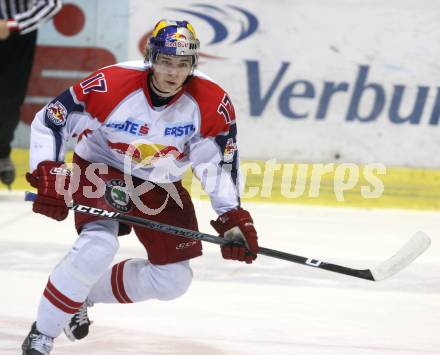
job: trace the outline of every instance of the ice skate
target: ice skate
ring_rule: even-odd
[[[93,306],[87,300],[74,315],[71,319],[70,323],[64,328],[64,332],[69,340],[73,341],[82,339],[87,336],[89,332],[89,328],[92,323],[93,322],[89,320],[87,310],[88,307]]]
[[[49,355],[53,347],[53,338],[45,335],[39,332],[36,327],[36,322],[32,323],[31,331],[25,339],[22,345],[22,355]]]

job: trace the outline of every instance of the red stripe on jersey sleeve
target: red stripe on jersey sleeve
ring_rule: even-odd
[[[119,103],[130,94],[135,91],[144,87],[146,82],[146,72],[139,70],[114,66],[110,66],[97,71],[72,87],[77,99],[85,105],[85,109],[92,117],[96,117],[100,122],[104,122],[108,116]]]
[[[231,122],[235,120],[235,111],[232,103],[225,91],[219,86],[213,82],[196,76],[192,78],[185,88],[186,92],[192,96],[198,104],[201,115],[201,126],[200,130],[202,137],[215,136],[223,132],[228,132]]]

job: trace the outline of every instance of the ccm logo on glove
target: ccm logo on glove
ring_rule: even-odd
[[[54,175],[60,175],[69,176],[71,175],[71,171],[69,169],[60,167],[55,167],[50,170],[50,173]]]
[[[257,233],[254,227],[252,219],[248,211],[240,208],[226,212],[219,216],[216,221],[211,221],[211,224],[216,231],[224,238],[230,242],[221,246],[221,250],[223,258],[228,259],[242,261],[250,264],[256,259],[258,251]]]
[[[36,170],[31,173],[26,173],[26,179],[33,187],[37,189],[37,196],[33,204],[33,212],[45,215],[58,221],[64,220],[68,214],[68,209],[65,200],[64,195],[57,192],[56,185],[58,176],[63,176],[64,186],[60,186],[63,191],[67,191],[70,183],[70,170],[64,167],[64,162],[44,161],[39,163]]]

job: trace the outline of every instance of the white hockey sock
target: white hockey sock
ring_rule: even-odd
[[[94,286],[88,296],[88,300],[94,303],[127,303],[138,302],[150,299],[171,300],[183,295],[187,290],[191,283],[193,274],[188,260],[164,265],[154,265],[143,259],[130,259],[116,264],[104,274]]]
[[[96,282],[109,267],[119,246],[117,238],[118,222],[105,220],[91,222],[84,226],[80,235],[69,252],[54,269],[50,277],[40,302],[37,318],[37,329],[42,333],[51,337],[57,337],[85,300],[92,287]]]

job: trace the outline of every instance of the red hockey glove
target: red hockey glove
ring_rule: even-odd
[[[39,163],[36,170],[31,174],[26,172],[26,180],[35,188],[37,188],[37,196],[33,204],[33,212],[45,215],[58,221],[64,220],[68,214],[68,210],[63,195],[56,192],[56,182],[57,176],[62,175],[64,180],[64,186],[60,186],[62,190],[67,190],[70,182],[70,170],[62,166],[64,162],[44,161]]]
[[[248,211],[240,208],[238,209],[232,210],[220,215],[216,221],[211,221],[211,224],[216,231],[220,234],[220,236],[230,241],[228,244],[221,246],[221,249],[223,258],[241,261],[244,261],[249,264],[253,262],[257,256],[258,248],[257,233],[253,225],[253,221]]]

